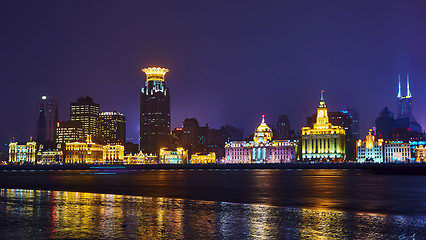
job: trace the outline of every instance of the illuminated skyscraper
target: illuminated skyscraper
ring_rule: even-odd
[[[58,110],[58,104],[55,98],[52,97],[42,96],[41,101],[39,105],[39,112],[37,120],[37,129],[36,131],[37,141],[43,143],[51,143],[55,142],[56,138],[56,126],[59,119]]]
[[[70,121],[80,121],[82,124],[83,131],[85,135],[91,135],[95,141],[99,136],[100,131],[99,130],[99,122],[98,124],[99,117],[99,113],[100,109],[99,104],[93,102],[92,98],[88,96],[84,97],[77,98],[77,102],[71,103],[70,108]]]
[[[141,69],[145,73],[147,78],[146,79],[145,86],[141,89],[140,108],[140,149],[143,153],[154,154],[158,155],[162,147],[169,147],[171,141],[170,134],[170,123],[171,119],[170,114],[170,95],[169,90],[166,86],[164,76],[170,70],[163,68],[159,68],[152,67]]]
[[[117,143],[124,144],[126,139],[126,119],[124,115],[117,111],[111,112],[104,112],[100,113],[99,117],[100,123],[100,134],[102,138],[105,143]]]
[[[325,103],[322,90],[320,103],[317,112],[316,123],[313,124],[313,127],[302,127],[302,159],[309,161],[340,161],[344,160],[346,156],[345,139],[345,129],[341,126],[335,126],[330,123],[329,120],[327,108]]]
[[[409,80],[409,76],[407,73],[407,92],[405,97],[402,96],[401,87],[401,83],[400,76],[398,76],[399,80],[399,84],[398,91],[397,100],[398,106],[397,119],[408,118],[409,125],[402,128],[407,128],[408,131],[416,131],[420,133],[422,133],[422,128],[416,121],[412,113],[411,103],[412,101],[412,96],[410,90]]]

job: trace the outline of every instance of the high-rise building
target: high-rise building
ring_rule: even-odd
[[[100,113],[99,117],[100,135],[102,139],[105,143],[117,143],[124,144],[126,139],[126,117],[122,114],[117,111],[111,112],[104,112]]]
[[[77,102],[70,103],[70,121],[80,121],[82,124],[83,131],[85,135],[90,135],[94,141],[98,141],[100,131],[99,130],[99,115],[100,109],[99,104],[93,102],[92,98],[88,96],[84,97],[77,98]]]
[[[321,94],[321,98],[319,106],[317,110],[316,123],[315,122],[311,128],[310,126],[302,128],[302,156],[303,160],[310,161],[324,162],[331,161],[343,161],[346,157],[345,134],[345,129],[341,126],[335,126],[329,122],[328,111],[324,99],[322,90]]]
[[[239,129],[233,126],[226,124],[228,125],[222,126],[221,125],[220,131],[225,142],[230,141],[235,141],[242,140],[244,137],[244,133],[243,129]]]
[[[85,139],[84,130],[83,132],[82,123],[79,121],[63,121],[57,123],[56,136],[56,142],[57,144],[74,142],[83,142]]]
[[[407,73],[407,91],[406,96],[402,96],[401,87],[401,83],[400,76],[398,76],[399,80],[398,92],[397,97],[398,108],[397,119],[409,118],[408,119],[408,126],[405,126],[405,128],[408,128],[408,131],[415,131],[421,133],[422,133],[422,127],[418,124],[413,115],[411,106],[412,102],[412,96],[410,90],[409,80],[409,76]]]
[[[171,141],[170,134],[170,123],[171,119],[170,114],[170,95],[169,90],[166,86],[165,81],[165,74],[170,70],[163,68],[150,67],[141,70],[146,73],[146,79],[145,86],[141,89],[140,106],[140,150],[144,153],[151,154],[155,154],[158,156],[161,148],[165,147],[169,147]]]
[[[287,115],[280,115],[277,124],[277,134],[276,139],[290,139],[290,123],[289,119]]]
[[[58,110],[58,104],[55,98],[46,96],[42,96],[39,106],[39,113],[37,119],[37,127],[36,131],[37,141],[43,143],[54,143],[56,139],[56,126],[59,119]]]
[[[394,115],[386,106],[379,114],[378,119],[377,117],[375,121],[376,133],[377,138],[381,138],[386,140],[390,139],[390,134],[391,130],[395,127]]]

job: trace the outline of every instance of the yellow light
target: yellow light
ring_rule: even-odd
[[[147,78],[147,81],[164,81],[164,77],[165,75],[169,70],[165,68],[157,67],[150,67],[146,68],[143,68],[142,71],[146,74]]]

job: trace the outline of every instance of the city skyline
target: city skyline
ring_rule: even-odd
[[[171,128],[180,127],[184,119],[194,117],[203,125],[208,124],[215,129],[227,124],[243,129],[247,135],[257,127],[259,115],[266,114],[266,123],[275,125],[280,114],[288,115],[292,128],[297,132],[305,123],[305,119],[314,112],[320,89],[325,89],[330,112],[342,110],[348,106],[358,109],[360,116],[360,135],[364,136],[384,106],[397,113],[398,75],[410,74],[413,114],[424,128],[426,124],[426,115],[421,110],[426,103],[426,82],[425,55],[421,45],[426,39],[426,32],[416,22],[426,22],[425,16],[419,13],[426,8],[425,3],[384,5],[380,3],[369,4],[370,10],[361,11],[363,3],[348,7],[339,4],[320,4],[309,7],[292,4],[279,4],[276,8],[266,5],[256,8],[253,2],[243,6],[241,18],[215,22],[209,19],[220,19],[240,7],[232,2],[225,10],[214,3],[208,8],[191,3],[164,3],[138,4],[126,14],[90,3],[69,7],[67,3],[43,4],[58,10],[48,12],[39,5],[41,13],[31,12],[31,2],[24,6],[11,3],[5,4],[4,13],[6,32],[16,32],[1,40],[5,55],[2,66],[4,92],[1,97],[2,102],[12,102],[5,106],[5,113],[1,119],[0,141],[7,143],[13,135],[21,142],[35,135],[35,122],[38,102],[43,95],[55,97],[59,104],[60,121],[66,120],[69,115],[68,104],[80,96],[90,95],[100,105],[101,111],[121,111],[127,118],[127,135],[137,141],[139,130],[139,92],[145,81],[141,68],[147,66],[160,66],[170,69],[166,81],[173,94],[171,98]],[[196,24],[183,16],[187,8],[202,7],[193,18],[200,19]],[[160,9],[165,12],[163,19],[146,23]],[[113,22],[129,23],[127,29],[119,30]],[[140,17],[142,7],[157,10]],[[314,23],[315,14],[331,15]],[[114,21],[107,20],[108,11],[116,11]],[[152,35],[159,36],[160,41],[146,40]],[[301,13],[314,16],[301,19],[296,18]],[[106,39],[100,46],[94,46],[99,39]],[[111,38],[106,38],[113,32],[121,33]],[[334,21],[334,17],[343,17],[340,23]],[[91,17],[96,8],[98,18]],[[259,14],[258,18],[252,20],[252,14]],[[380,10],[381,19],[375,18]],[[358,11],[365,15],[361,20]],[[175,7],[183,12],[172,11]],[[99,26],[99,21],[107,21]],[[32,38],[23,42],[31,34]]]

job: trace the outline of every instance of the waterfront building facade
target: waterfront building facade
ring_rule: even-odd
[[[94,139],[92,140],[97,140],[100,134],[99,125],[99,115],[100,109],[99,104],[93,102],[92,98],[88,96],[84,97],[77,98],[77,102],[70,103],[70,121],[78,121],[82,123],[83,133],[84,131],[84,136],[91,135]]]
[[[272,131],[266,123],[262,115],[262,121],[256,130],[252,141],[230,141],[225,144],[225,163],[284,163],[296,161],[296,144],[288,140],[272,140],[273,135]]]
[[[161,148],[165,147],[169,147],[171,141],[170,134],[170,124],[171,120],[170,113],[170,95],[169,90],[166,86],[165,81],[165,75],[169,70],[164,68],[148,67],[141,70],[146,74],[146,79],[145,86],[141,89],[140,102],[140,150],[145,153],[149,154],[158,155]]]
[[[104,143],[108,144],[109,143],[115,143],[124,144],[126,140],[126,116],[117,111],[112,112],[104,112],[100,113],[99,117],[100,131],[100,135]]]
[[[205,152],[201,153],[196,153],[192,155],[191,156],[191,163],[194,164],[207,164],[216,163],[216,154],[213,152]]]
[[[327,108],[324,99],[322,90],[320,103],[317,112],[316,123],[314,123],[312,127],[302,127],[302,158],[304,161],[327,162],[331,161],[334,162],[344,161],[346,156],[345,141],[345,129],[341,126],[334,126],[329,121]]]
[[[22,164],[36,164],[37,162],[37,157],[39,149],[39,144],[36,144],[38,143],[34,141],[30,141],[24,144],[20,144],[17,142],[11,142],[9,145],[9,162],[13,163]]]
[[[144,164],[156,164],[157,162],[157,157],[152,155],[148,155],[141,152],[134,154],[129,154],[124,156],[124,164],[137,164],[135,165]]]
[[[56,134],[56,143],[59,144],[64,143],[79,142],[83,142],[85,139],[84,130],[83,132],[82,123],[79,121],[63,121],[57,123]]]
[[[103,161],[100,163],[105,164],[123,164],[124,162],[124,146],[118,144],[112,145],[108,144],[103,146]]]
[[[417,161],[416,156],[416,152],[415,152],[417,148],[422,149],[418,147],[421,147],[419,146],[425,147],[426,145],[426,139],[423,140],[413,141],[408,142],[410,143],[411,160],[411,162],[413,162]]]
[[[384,144],[384,158],[385,162],[389,163],[390,162],[410,162],[411,158],[410,145],[411,144],[397,141],[389,141]]]
[[[384,162],[383,153],[383,139],[379,139],[375,142],[375,137],[373,134],[372,129],[370,129],[368,135],[367,133],[366,140],[363,140],[365,141],[359,140],[357,143],[357,161],[360,163],[371,162],[378,163],[382,163]]]
[[[56,139],[56,126],[59,119],[58,108],[58,104],[55,98],[46,96],[42,96],[39,106],[39,111],[37,119],[36,140],[41,143],[54,143]]]
[[[426,163],[426,147],[422,145],[421,145],[415,148],[415,162],[420,163]]]
[[[38,152],[37,157],[37,163],[40,164],[45,165],[58,164],[63,163],[63,151],[59,149],[51,150],[53,149],[49,149],[47,150],[42,150]]]
[[[92,136],[88,135],[86,141],[87,142],[77,142],[65,143],[65,164],[94,164],[103,162],[103,146],[99,144],[93,142],[91,137]]]
[[[159,163],[162,164],[181,164],[188,163],[188,151],[183,148],[169,149],[165,148],[161,148],[160,150],[159,159]]]

